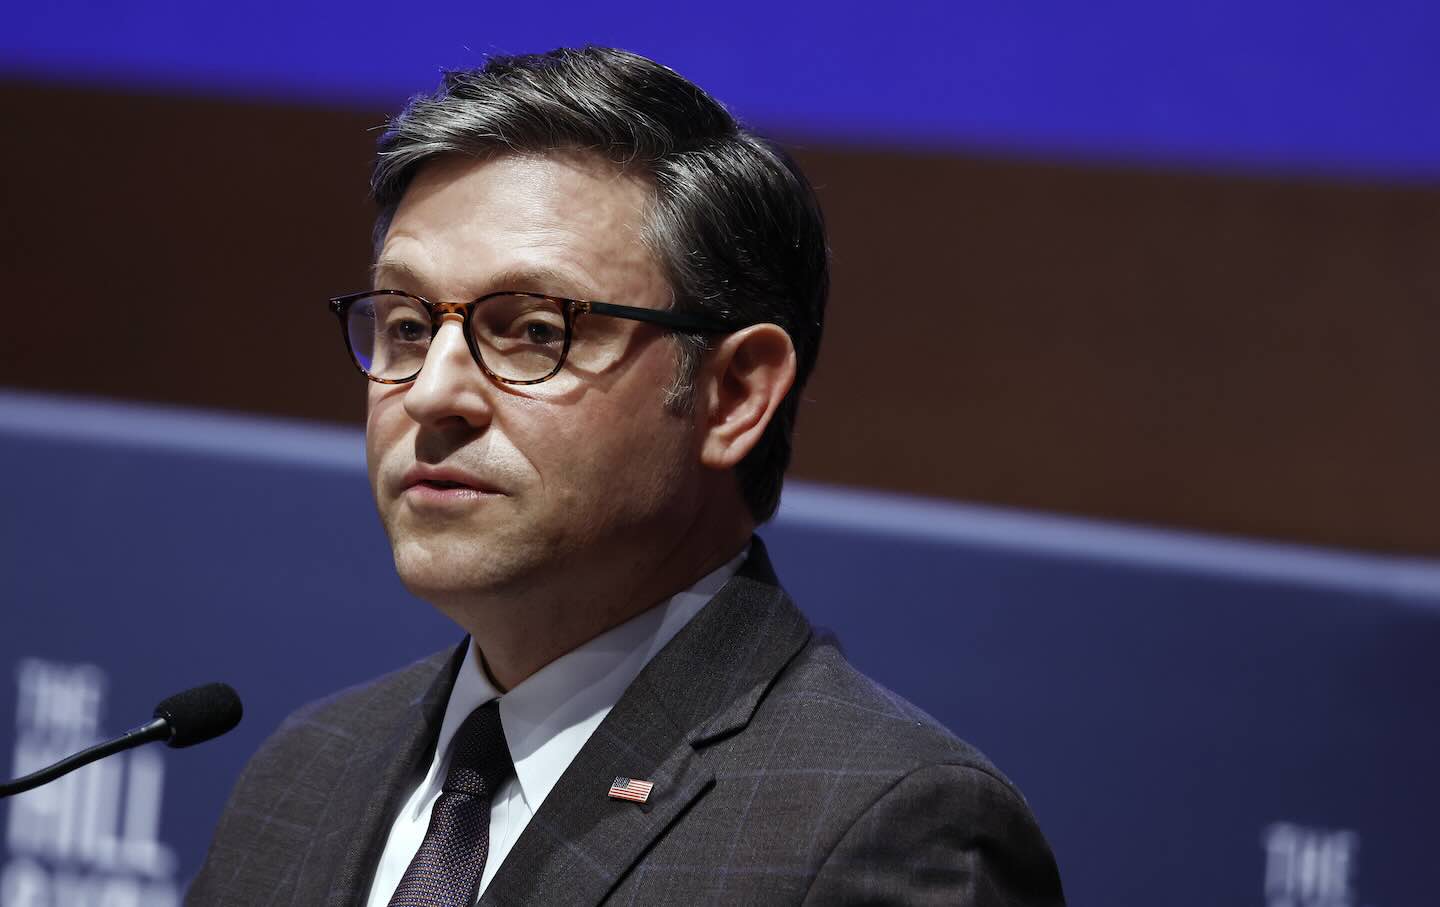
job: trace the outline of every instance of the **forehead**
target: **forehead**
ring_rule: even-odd
[[[668,291],[652,252],[644,240],[645,219],[652,194],[648,184],[605,161],[579,152],[538,156],[507,155],[485,159],[443,158],[424,165],[408,188],[390,224],[375,264],[376,282],[421,291],[447,301],[460,301],[500,289],[523,289],[589,299],[610,299],[641,304]]]

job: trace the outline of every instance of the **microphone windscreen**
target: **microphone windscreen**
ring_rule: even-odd
[[[171,736],[166,742],[169,747],[185,747],[204,742],[234,729],[241,719],[243,710],[238,694],[227,684],[218,682],[203,685],[170,696],[157,705],[153,716],[166,720],[171,727]]]

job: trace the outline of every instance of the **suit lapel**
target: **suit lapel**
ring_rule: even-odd
[[[481,905],[512,905],[546,903],[598,904],[662,832],[715,781],[703,749],[709,742],[744,727],[777,674],[810,636],[809,624],[780,589],[758,537],[742,569],[680,633],[645,667],[577,755],[529,823],[486,890]],[[649,780],[656,785],[645,804],[608,798],[607,790],[617,776]]]
[[[350,907],[364,904],[374,870],[387,839],[388,825],[429,760],[459,664],[470,646],[468,638],[457,650],[432,657],[416,674],[414,682],[385,701],[368,703],[366,709],[357,715],[350,731],[359,743],[316,826],[325,836],[301,866],[294,903]],[[391,729],[389,733],[375,734],[376,729]]]

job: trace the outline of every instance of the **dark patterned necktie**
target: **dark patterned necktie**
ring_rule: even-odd
[[[474,902],[487,857],[492,794],[514,769],[500,722],[498,700],[492,700],[473,711],[456,732],[450,766],[440,795],[435,802],[426,834],[389,903],[390,907],[470,907]]]

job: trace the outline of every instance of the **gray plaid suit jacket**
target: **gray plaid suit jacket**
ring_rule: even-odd
[[[1022,796],[984,757],[909,704],[852,669],[828,638],[819,637],[780,588],[758,539],[740,573],[645,668],[588,741],[531,820],[483,896],[482,905],[918,904],[1059,905],[1064,899],[1051,852]],[[286,721],[244,769],[222,817],[204,866],[186,896],[187,905],[363,905],[390,823],[428,763],[464,645],[303,709]],[[617,775],[652,780],[655,788],[645,804],[609,799],[606,790]]]

